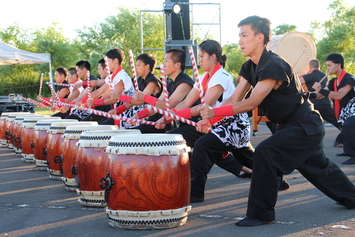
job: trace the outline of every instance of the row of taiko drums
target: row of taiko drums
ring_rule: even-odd
[[[81,205],[95,207],[104,207],[109,219],[109,225],[120,228],[131,229],[151,229],[170,228],[180,226],[186,223],[188,212],[192,209],[189,204],[190,194],[190,168],[188,154],[189,148],[181,135],[175,134],[141,134],[139,130],[122,130],[112,125],[99,125],[95,122],[80,122],[76,120],[62,119],[58,117],[48,117],[35,114],[20,112],[9,112],[1,114],[0,125],[0,137],[2,147],[7,147],[14,150],[16,154],[21,155],[24,162],[34,162],[38,170],[47,170],[51,179],[62,180],[67,191],[76,191],[80,196],[78,200]]]

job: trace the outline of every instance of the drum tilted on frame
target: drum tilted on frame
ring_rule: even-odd
[[[98,125],[97,122],[65,122],[65,119],[58,122],[52,124],[47,132],[48,133],[47,142],[47,158],[48,170],[50,174],[49,177],[52,179],[62,180],[62,169],[61,164],[62,160],[63,144],[64,140],[62,137],[66,128],[69,126],[80,125],[90,126],[93,125]]]
[[[306,74],[308,70],[308,65],[310,60],[316,58],[316,48],[315,44],[309,35],[304,33],[295,31],[296,32],[291,32],[284,35],[279,35],[272,37],[268,46],[268,49],[273,51],[277,53],[285,59],[292,67],[296,74],[301,75]]]
[[[78,151],[75,169],[77,173],[77,178],[78,186],[77,193],[81,196],[78,200],[79,203],[84,206],[101,207],[105,207],[106,203],[104,199],[104,195],[105,191],[101,188],[99,182],[101,178],[106,176],[105,170],[105,166],[109,155],[105,151],[112,136],[119,135],[123,136],[127,134],[140,134],[140,130],[136,129],[128,129],[126,130],[100,130],[86,131],[82,133],[78,142],[77,141]]]
[[[61,164],[63,177],[62,178],[66,188],[69,191],[74,191],[78,188],[78,184],[75,178],[76,172],[75,165],[79,147],[75,144],[78,142],[81,135],[83,131],[102,130],[116,130],[119,128],[115,125],[101,125],[87,126],[78,124],[74,126],[68,126],[65,130],[63,136],[64,141],[63,142],[63,148]]]
[[[107,177],[101,179],[100,185],[105,188],[105,195],[107,203],[106,211],[109,219],[109,225],[120,228],[129,229],[157,229],[177,227],[186,224],[188,213],[192,208],[189,204],[190,194],[190,166],[188,154],[190,150],[182,136],[177,134],[143,134],[139,136],[135,135],[113,136],[106,150],[110,154],[106,166]]]

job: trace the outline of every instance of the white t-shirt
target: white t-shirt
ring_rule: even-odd
[[[232,96],[233,93],[235,89],[235,86],[233,82],[233,77],[226,71],[222,68],[217,71],[214,74],[210,79],[207,86],[207,90],[205,94],[207,93],[208,89],[213,87],[217,85],[221,85],[223,87],[224,91],[222,94],[222,100],[221,102],[217,100],[215,104],[211,106],[214,107],[212,108],[218,107],[227,99]],[[207,72],[200,76],[200,82],[202,86],[203,82],[203,81]],[[194,88],[199,89],[197,84],[195,81]]]
[[[113,86],[117,85],[120,81],[122,81],[124,85],[124,92],[133,92],[134,90],[133,84],[131,79],[128,75],[124,70],[121,70],[120,72],[116,74],[112,81],[113,81]],[[108,79],[108,77],[106,77],[105,82],[106,84],[110,85],[110,83]]]

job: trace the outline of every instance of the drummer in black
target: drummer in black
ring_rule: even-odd
[[[314,109],[319,111],[319,112],[324,120],[330,123],[340,130],[341,129],[341,125],[337,120],[334,113],[333,107],[329,98],[328,97],[324,97],[320,99],[312,98],[310,98],[310,100],[314,105]],[[317,82],[318,82],[323,79],[326,75],[320,69],[320,64],[319,60],[315,59],[313,59],[309,61],[309,73],[301,76],[302,77],[299,77],[301,84],[307,85],[306,86],[308,91],[311,92],[315,91],[312,87],[316,81]],[[324,79],[321,84],[323,88],[327,86],[328,84],[328,80]]]
[[[249,111],[259,106],[270,121],[278,124],[278,131],[260,143],[255,149],[253,171],[251,182],[246,218],[236,223],[237,226],[255,226],[270,223],[275,219],[275,208],[280,177],[284,174],[290,174],[295,168],[316,187],[326,195],[349,209],[355,208],[355,187],[339,167],[326,157],[322,148],[322,142],[324,135],[324,127],[319,113],[313,109],[312,103],[308,100],[309,92],[304,92],[299,81],[290,64],[278,55],[266,48],[271,36],[270,20],[256,16],[249,16],[238,24],[240,37],[239,44],[243,55],[250,58],[242,66],[240,73],[242,78],[233,95],[220,107],[212,109],[208,106],[204,106],[200,110],[203,119],[199,124],[198,130],[203,131],[208,129],[209,119],[216,116],[229,116]],[[253,87],[250,98],[244,99],[245,94]]]

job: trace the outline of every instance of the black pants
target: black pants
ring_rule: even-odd
[[[344,128],[342,132],[344,137],[343,142],[343,147],[344,153],[349,154],[355,157],[355,116],[347,118],[343,124],[343,128]]]
[[[256,147],[254,155],[254,163],[248,202],[247,217],[254,219],[268,220],[270,221],[275,219],[275,212],[274,208],[276,203],[280,178],[284,174],[289,174],[296,168],[301,174],[317,188],[329,197],[338,202],[350,208],[355,208],[355,187],[339,167],[326,157],[322,148],[322,142],[324,135],[324,127],[319,114],[312,112],[300,118],[297,122],[279,126],[276,133],[263,141]]]
[[[77,119],[79,121],[82,119],[80,117],[73,114],[71,114],[67,116],[63,119]]]
[[[207,180],[207,175],[214,164],[216,164],[222,168],[232,173],[237,169],[238,165],[247,166],[245,167],[252,168],[253,166],[253,156],[254,150],[252,146],[249,141],[248,146],[241,148],[235,149],[231,149],[231,147],[227,147],[217,136],[212,133],[207,133],[199,138],[196,142],[194,150],[192,156],[190,160],[191,170],[191,196],[200,198],[204,198],[205,184]],[[233,156],[229,156],[223,159],[221,155],[228,151],[232,152]],[[254,170],[253,173],[254,176]]]
[[[195,143],[198,139],[206,134],[198,132],[195,127],[184,123],[183,123],[178,127],[168,132],[168,133],[173,134],[181,134],[189,147],[193,148],[195,147]],[[228,150],[220,152],[214,154],[214,163],[223,169],[237,176],[238,176],[240,172],[242,167],[232,155],[228,155],[226,158],[222,158],[222,154],[227,151]],[[195,179],[200,179],[197,177],[195,177]],[[203,191],[204,189],[204,182],[203,184]],[[245,166],[249,167],[249,164]],[[195,153],[197,152],[193,152],[193,154]],[[218,138],[217,139],[220,141]]]
[[[70,110],[66,111],[68,112],[63,113],[59,112],[55,114],[52,115],[52,117],[61,117],[63,119],[65,118],[70,114]]]
[[[330,123],[334,126],[340,130],[342,130],[342,124],[338,122],[335,116],[334,110],[332,106],[329,104],[314,104],[314,109],[319,111],[323,119],[324,120]],[[343,135],[341,131],[337,136],[335,140],[336,142],[343,143]]]
[[[107,120],[107,117],[101,116],[94,114],[89,114],[89,115],[82,119],[81,121],[96,121],[99,123],[97,124],[101,124],[104,120]]]

